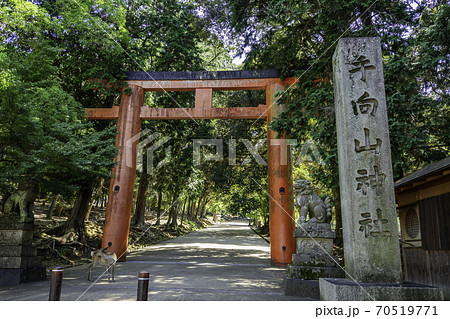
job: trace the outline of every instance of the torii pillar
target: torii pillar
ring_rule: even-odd
[[[141,123],[140,114],[144,99],[145,92],[141,86],[129,85],[132,91],[131,95],[122,94],[118,117],[117,127],[116,146],[118,150],[118,154],[115,160],[118,164],[113,168],[109,191],[102,245],[102,248],[107,247],[109,242],[113,243],[109,250],[116,252],[119,261],[125,261],[127,247],[133,196],[135,177],[136,172],[137,146],[139,139],[133,138],[140,133]],[[134,141],[131,143],[126,141]]]
[[[267,114],[268,164],[269,204],[270,220],[269,218],[271,260],[274,265],[280,265],[284,266],[292,263],[292,255],[296,253],[295,242],[293,235],[295,227],[294,206],[293,184],[292,163],[291,150],[286,138],[277,139],[277,133],[269,129],[269,125],[272,119],[276,118],[285,108],[276,102],[276,94],[284,89],[283,85],[274,81],[266,87],[266,103],[269,108]]]

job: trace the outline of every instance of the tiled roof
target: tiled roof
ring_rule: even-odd
[[[450,156],[439,161],[433,163],[409,175],[404,177],[396,182],[395,184],[395,188],[398,188],[404,186],[413,182],[419,179],[426,177],[450,167]]]

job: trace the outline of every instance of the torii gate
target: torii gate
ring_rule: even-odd
[[[206,71],[190,72],[127,72],[126,80],[132,92],[131,95],[122,94],[120,107],[104,108],[85,108],[86,119],[116,119],[118,130],[116,145],[119,151],[116,159],[118,163],[112,171],[103,237],[102,247],[106,247],[108,242],[113,243],[110,249],[120,256],[120,261],[125,261],[130,222],[135,175],[138,139],[131,139],[140,132],[141,120],[176,119],[253,119],[266,118],[268,123],[280,113],[284,108],[276,103],[275,94],[295,82],[295,78],[287,78],[282,81],[278,70],[261,70],[257,71],[226,71],[210,72]],[[293,182],[290,149],[284,141],[271,142],[278,136],[268,128],[267,132],[268,144],[268,161],[269,207],[270,247],[272,263],[276,265],[286,265],[292,262],[292,255],[295,251],[295,243],[293,235],[294,222]],[[212,91],[223,91],[226,90],[266,90],[266,105],[255,107],[212,108]],[[195,108],[151,108],[143,105],[145,91],[195,91]],[[127,158],[132,159],[132,163],[126,163]],[[131,145],[127,145],[127,141],[134,141]]]

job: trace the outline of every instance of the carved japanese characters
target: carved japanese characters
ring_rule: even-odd
[[[337,135],[338,139],[339,173],[345,262],[348,273],[357,281],[370,282],[399,282],[401,278],[401,269],[398,238],[397,217],[395,203],[386,102],[380,41],[379,38],[348,38],[339,40],[333,59]]]

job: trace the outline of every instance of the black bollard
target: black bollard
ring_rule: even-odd
[[[137,297],[137,301],[147,301],[148,299],[149,276],[149,273],[147,272],[140,272],[138,276],[138,286]]]
[[[49,301],[60,301],[63,272],[63,268],[61,267],[56,267],[52,269],[51,280],[49,297]]]

